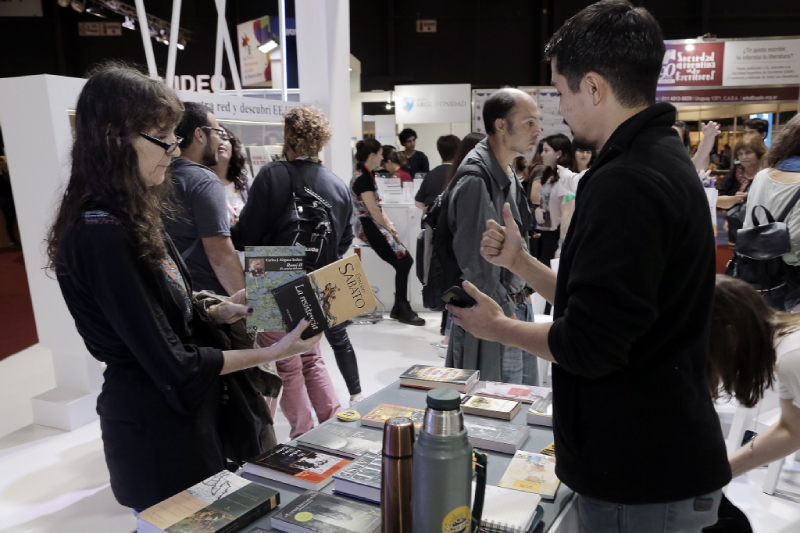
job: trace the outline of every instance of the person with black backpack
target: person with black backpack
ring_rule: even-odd
[[[301,245],[306,247],[305,270],[311,272],[338,260],[348,249],[353,240],[352,214],[353,208],[348,188],[344,182],[321,164],[318,154],[331,138],[331,127],[325,115],[313,106],[290,109],[284,117],[285,156],[288,161],[272,162],[261,169],[250,190],[248,201],[230,232],[237,249],[258,245],[281,246]],[[291,438],[295,437],[313,428],[312,406],[320,423],[335,415],[341,407],[318,346],[301,357],[277,366],[279,375],[284,379],[284,392],[280,405],[291,425]],[[343,324],[325,331],[349,391],[351,404],[362,399],[356,355]],[[259,346],[269,346],[278,341],[286,333],[258,333]]]

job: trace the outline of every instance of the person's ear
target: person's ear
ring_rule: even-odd
[[[200,144],[204,144],[205,140],[205,133],[203,129],[199,127],[197,127],[194,131],[194,139]]]
[[[591,97],[593,107],[598,105],[605,99],[609,97],[608,93],[610,88],[604,79],[600,75],[595,72],[589,72],[584,77],[581,85],[585,85]]]
[[[502,118],[499,118],[495,120],[495,131],[498,133],[506,133],[506,128],[507,124],[506,120]]]

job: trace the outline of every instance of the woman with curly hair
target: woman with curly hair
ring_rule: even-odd
[[[193,304],[192,281],[183,260],[165,231],[161,217],[170,213],[165,200],[171,180],[165,178],[171,159],[180,155],[179,141],[174,132],[183,114],[183,104],[169,87],[132,68],[112,64],[95,71],[82,90],[77,103],[70,177],[48,237],[49,267],[54,270],[65,301],[91,356],[106,364],[103,388],[96,404],[112,490],[119,504],[141,511],[223,470],[226,466],[218,420],[221,398],[220,375],[299,354],[317,344],[320,336],[302,342],[300,335],[308,324],[306,320],[276,346],[258,349],[222,351],[199,341],[204,326]],[[243,290],[230,299],[209,308],[209,316],[217,323],[232,323],[247,315]]]
[[[277,226],[283,215],[292,205],[292,177],[331,204],[332,228],[339,258],[347,251],[353,239],[352,217],[353,209],[348,188],[343,181],[321,164],[319,153],[331,138],[332,131],[328,120],[320,110],[314,107],[292,108],[284,117],[284,151],[288,162],[273,162],[262,168],[252,185],[247,203],[240,214],[239,222],[230,230],[236,247],[274,244]],[[335,415],[341,407],[318,346],[287,364],[277,363],[278,374],[284,379],[284,391],[280,404],[291,425],[291,438],[295,437],[313,428],[313,411],[320,423]],[[343,324],[325,331],[349,391],[351,404],[362,399],[356,356]],[[286,333],[258,333],[259,346],[269,346],[280,340]]]
[[[216,173],[224,187],[230,226],[234,225],[238,220],[242,209],[247,201],[249,188],[246,166],[246,161],[241,142],[227,126],[221,125],[227,135],[221,142],[218,151],[218,163],[210,168]]]

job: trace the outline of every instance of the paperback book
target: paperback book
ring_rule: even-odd
[[[356,458],[368,452],[381,454],[383,437],[382,433],[352,425],[330,423],[321,425],[306,433],[297,439],[299,445],[350,458]]]
[[[537,400],[546,397],[551,393],[552,389],[545,387],[530,386],[487,381],[480,384],[474,394],[479,396],[516,401],[528,404],[534,403]]]
[[[280,495],[277,491],[247,480],[225,470],[141,512],[137,518],[137,531],[141,533],[193,533],[197,532],[224,533],[235,531],[276,508],[280,501]]]
[[[400,384],[404,386],[424,389],[443,388],[448,388],[456,390],[461,393],[466,393],[478,382],[480,374],[479,370],[470,370],[442,367],[419,365],[414,365],[400,376]]]
[[[377,301],[357,255],[351,255],[304,276],[300,276],[272,290],[288,331],[293,329],[303,318],[307,317],[312,321],[302,336],[303,340],[309,338],[377,306]]]
[[[464,424],[467,430],[469,442],[478,449],[495,451],[509,454],[513,454],[523,446],[530,434],[530,428],[526,425],[518,425],[491,419],[464,417]]]
[[[463,412],[467,414],[497,418],[504,420],[511,420],[521,410],[521,405],[519,402],[485,397],[481,396],[466,396],[462,401],[461,407]]]
[[[425,410],[423,409],[412,408],[387,404],[381,404],[361,418],[362,425],[383,429],[386,420],[397,417],[406,417],[411,419],[415,428],[415,432],[419,432],[423,422]]]
[[[549,394],[534,401],[529,408],[527,415],[527,423],[530,424],[541,425],[551,427],[553,426],[552,415],[552,390]]]
[[[515,452],[514,457],[505,472],[498,486],[526,492],[531,492],[539,494],[548,499],[553,499],[560,482],[555,473],[556,459],[542,454],[520,451]]]
[[[280,444],[271,450],[253,460],[246,462],[243,467],[245,472],[265,478],[281,482],[302,488],[317,490],[325,486],[332,481],[332,476],[350,462],[349,460],[318,452],[307,450],[284,444]]]
[[[555,457],[555,453],[554,442],[553,442],[541,450],[539,452],[545,455]]]
[[[342,495],[354,497],[374,503],[379,504],[381,496],[382,455],[378,453],[366,453],[355,460],[334,475],[334,493]]]
[[[246,304],[255,311],[246,319],[248,332],[254,333],[261,332],[281,332],[287,329],[272,291],[278,287],[305,276],[303,269],[303,260],[305,256],[305,248],[301,246],[258,246],[245,248],[245,282]]]
[[[381,513],[380,508],[345,498],[313,491],[308,491],[298,497],[271,518],[271,528],[290,533],[372,533],[381,530]]]

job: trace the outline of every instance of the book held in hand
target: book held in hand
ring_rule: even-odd
[[[350,462],[349,460],[318,452],[307,450],[284,444],[280,444],[268,452],[244,464],[244,471],[251,474],[302,488],[317,490],[325,486],[332,481],[332,476]]]
[[[314,491],[309,491],[299,496],[270,519],[272,528],[289,533],[371,533],[381,531],[381,513],[380,508],[338,496],[326,494]]]
[[[299,445],[350,458],[356,458],[368,452],[381,454],[383,442],[383,433],[368,429],[363,429],[358,426],[332,423],[328,423],[317,427],[297,438]]]
[[[486,381],[481,383],[474,393],[475,395],[507,400],[517,401],[523,403],[530,404],[541,398],[548,396],[553,390],[547,387],[542,387]]]
[[[254,247],[245,247],[245,279],[246,305],[253,309],[253,313],[246,318],[248,332],[279,332],[286,331],[286,326],[272,291],[276,288],[306,275],[303,269],[303,260],[305,256],[305,248],[301,246],[256,246]]]
[[[412,420],[415,428],[415,432],[419,432],[424,419],[425,409],[412,408],[387,404],[381,404],[361,418],[362,425],[383,429],[386,421],[392,418],[399,417],[406,417]]]
[[[463,412],[467,414],[497,418],[504,420],[511,420],[521,410],[521,405],[519,402],[490,398],[479,396],[466,396],[462,401],[461,407]]]
[[[357,255],[351,255],[306,275],[293,280],[274,289],[273,293],[288,330],[294,329],[303,318],[307,317],[312,321],[302,336],[303,340],[309,338],[377,306],[377,301]]]
[[[247,480],[225,470],[141,512],[137,518],[137,532],[142,533],[182,533],[191,532],[226,533],[230,531],[236,531],[277,507],[281,499],[278,491]]]
[[[464,425],[467,430],[469,442],[478,449],[495,451],[509,454],[513,454],[524,445],[530,434],[530,428],[526,425],[520,425],[484,418],[464,417]]]
[[[354,497],[368,501],[372,503],[380,504],[381,492],[382,455],[378,453],[366,453],[355,460],[334,475],[334,493],[342,495]]]
[[[414,365],[400,376],[400,384],[403,386],[425,389],[442,388],[448,388],[456,390],[461,393],[466,393],[474,384],[478,382],[480,374],[479,370],[468,370],[444,367],[440,367],[420,365]]]
[[[505,472],[498,486],[512,489],[540,494],[545,498],[553,499],[560,482],[555,473],[555,467],[556,461],[555,457],[551,457],[536,453],[521,451],[516,452],[514,457]]]
[[[541,425],[551,427],[553,426],[552,413],[552,391],[544,397],[539,398],[531,404],[527,413],[527,424]]]

